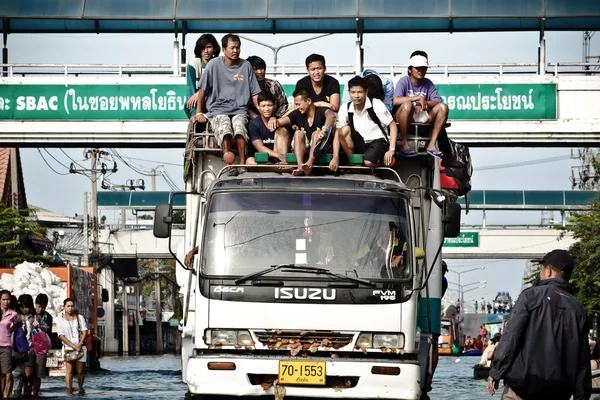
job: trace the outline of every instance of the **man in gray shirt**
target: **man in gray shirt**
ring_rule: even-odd
[[[235,137],[241,165],[246,161],[246,145],[249,139],[247,128],[248,116],[248,104],[251,98],[257,107],[257,95],[261,90],[250,63],[239,57],[241,44],[240,38],[233,34],[227,34],[222,39],[222,46],[224,57],[211,60],[207,65],[199,83],[199,97],[194,121],[202,123],[209,121],[217,143],[222,149],[224,161],[228,164],[234,163],[235,158],[231,151],[232,141]],[[203,106],[206,101],[207,114],[202,113]]]

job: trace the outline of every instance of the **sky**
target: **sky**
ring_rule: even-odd
[[[536,63],[539,33],[497,33],[469,33],[369,34],[364,36],[365,63],[405,63],[411,52],[417,48],[427,51],[431,63]],[[128,34],[74,35],[42,34],[38,35],[8,35],[9,63],[40,63],[171,64],[173,56],[173,36],[161,34],[132,35]],[[473,188],[479,190],[571,190],[570,178],[572,167],[580,164],[579,160],[571,158],[571,148],[472,148],[471,152],[474,166]],[[47,149],[23,148],[21,153],[28,203],[70,216],[83,213],[83,191],[90,191],[90,180],[85,176],[68,174],[67,167],[74,160],[87,167],[83,149]],[[449,280],[456,282],[457,276],[453,271],[477,270],[465,273],[461,280],[462,285],[487,280],[486,288],[468,287],[476,289],[465,294],[465,299],[492,299],[498,291],[510,291],[514,297],[520,292],[525,260],[449,260]],[[108,178],[114,184],[124,184],[126,180],[143,178],[150,187],[150,177],[139,174],[162,164],[167,174],[182,188],[182,149],[119,149],[119,154],[125,158],[132,157],[128,162],[138,170],[132,170],[117,159],[119,171]],[[354,64],[355,35],[344,34],[330,36],[283,49],[278,54],[280,64],[303,64],[305,56],[316,51],[323,54],[329,64]],[[582,58],[582,32],[546,32],[547,62],[580,62]],[[540,212],[486,212],[487,224],[539,224],[541,216]],[[277,46],[306,38],[312,35],[250,35],[251,38]],[[273,51],[243,39],[242,44],[242,57],[259,54],[269,64],[273,62]],[[482,212],[471,211],[463,220],[468,226],[481,224]],[[193,47],[198,35],[188,35],[186,46],[188,57],[193,56]],[[591,55],[600,55],[600,39],[591,41]],[[157,190],[171,190],[165,179],[157,177]],[[118,211],[105,213],[109,222],[119,220]],[[531,162],[525,166],[514,166],[514,163]],[[112,167],[111,159],[107,158],[107,166]],[[51,171],[46,162],[57,172]]]

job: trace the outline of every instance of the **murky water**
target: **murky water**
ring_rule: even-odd
[[[183,399],[187,388],[181,381],[179,356],[173,355],[161,356],[119,357],[103,357],[101,363],[106,372],[91,373],[86,376],[85,386],[87,393],[84,398],[100,400],[123,399],[131,400],[138,399]],[[464,400],[499,399],[501,395],[497,394],[492,398],[487,392],[485,380],[474,380],[472,376],[472,366],[480,357],[440,357],[434,381],[433,389],[430,393],[431,400]],[[63,399],[72,398],[65,396],[65,384],[64,377],[50,377],[43,381],[41,395],[45,399]]]
[[[125,399],[129,400],[140,399],[183,399],[187,388],[181,381],[180,368],[180,357],[176,355],[164,355],[162,356],[119,357],[102,357],[101,362],[102,368],[108,371],[90,373],[86,375],[84,386],[87,392],[84,398],[98,400]],[[43,381],[40,396],[44,399],[72,399],[79,396],[68,397],[65,394],[65,377],[49,377]],[[74,378],[74,388],[77,388],[76,378]]]
[[[480,357],[447,357],[440,357],[436,371],[431,392],[429,393],[431,400],[477,400],[484,399],[499,400],[502,389],[502,383],[499,391],[492,398],[487,390],[487,382],[484,380],[477,380],[473,379],[473,365],[479,361]]]

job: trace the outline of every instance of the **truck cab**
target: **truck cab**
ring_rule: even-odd
[[[200,147],[192,149],[193,166],[186,183],[186,220],[186,237],[176,254],[184,297],[184,316],[182,338],[182,373],[192,398],[208,395],[253,396],[272,396],[284,390],[286,395],[313,398],[356,398],[425,399],[426,374],[430,371],[431,332],[439,332],[441,285],[441,247],[444,235],[458,234],[460,206],[446,202],[439,193],[439,170],[435,159],[425,156],[400,161],[392,168],[343,167],[334,175],[323,165],[314,166],[313,176],[297,177],[289,174],[285,167],[224,165],[214,150]],[[157,237],[170,238],[172,207],[160,204],[156,211],[154,232]],[[182,264],[185,256],[193,247],[198,249],[191,269]]]

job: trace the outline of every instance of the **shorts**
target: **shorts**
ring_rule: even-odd
[[[47,354],[42,354],[44,355],[36,355],[36,360],[35,358],[36,366],[36,377],[38,378],[42,378],[46,377],[46,375],[47,367],[46,369]]]
[[[307,149],[307,151],[310,147],[310,142],[312,135],[307,135],[306,131],[298,130],[292,133],[291,148],[293,150],[294,150],[294,146],[295,140],[294,140],[296,132],[299,132],[303,134],[304,136],[305,146]]]
[[[383,138],[374,140],[366,144],[360,134],[356,134],[351,136],[354,143],[355,153],[358,154],[363,154],[363,160],[376,164],[383,161],[385,153],[389,150],[389,142]]]
[[[0,373],[4,375],[10,372],[12,368],[12,347],[10,346],[4,346],[0,347]]]
[[[36,365],[36,355],[35,350],[33,347],[28,351],[27,356],[28,354],[28,359],[25,364],[26,367],[35,367]]]
[[[220,148],[225,137],[229,135],[233,138],[240,136],[244,138],[247,143],[249,139],[247,127],[248,121],[248,116],[245,114],[237,114],[232,116],[228,115],[216,115],[210,118],[210,123],[212,132]]]

